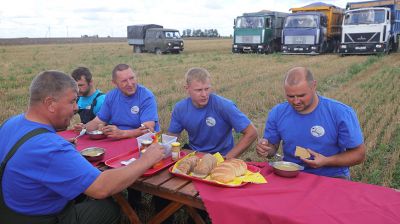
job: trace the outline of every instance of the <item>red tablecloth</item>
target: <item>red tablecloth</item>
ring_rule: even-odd
[[[387,224],[400,224],[400,192],[388,188],[333,178],[323,177],[305,173],[301,173],[295,178],[283,178],[272,173],[272,168],[267,165],[260,171],[267,178],[268,184],[249,184],[240,188],[227,188],[208,185],[200,182],[195,182],[195,187],[199,192],[213,223],[269,223],[284,224],[288,223],[327,224],[331,223],[368,224],[382,223]]]
[[[99,163],[127,152],[131,150],[138,151],[138,146],[136,138],[123,139],[119,139],[107,138],[99,140],[94,140],[90,139],[88,135],[85,135],[78,138],[76,148],[80,151],[86,148],[91,147],[100,147],[105,149],[105,153],[104,157],[101,161],[93,162],[92,165],[98,165]],[[71,130],[66,131],[58,132],[58,134],[67,139],[74,137],[78,135]]]

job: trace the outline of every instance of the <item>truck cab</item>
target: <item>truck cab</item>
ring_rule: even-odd
[[[391,32],[391,14],[389,8],[375,7],[377,8],[365,8],[350,10],[346,12],[343,22],[343,27],[342,40],[339,51],[340,54],[361,54],[382,53],[386,53],[396,47],[394,42],[393,35]]]
[[[140,25],[136,25],[128,26],[127,28],[128,44],[132,46],[135,53],[148,52],[153,52],[157,54],[168,53],[180,53],[184,48],[184,44],[183,40],[180,35],[179,31],[175,29],[171,29],[163,28],[163,26],[155,24],[144,24]]]
[[[144,41],[144,50],[146,51],[153,52],[157,54],[166,53],[179,53],[184,50],[183,40],[182,40],[178,30],[173,29],[157,28],[151,28],[146,31],[146,35]]]
[[[327,47],[327,20],[326,16],[322,13],[318,12],[301,12],[288,15],[285,20],[283,33],[282,34],[283,41],[282,46],[282,52],[284,53],[293,54],[297,53],[304,54],[316,54],[322,51],[325,51]]]
[[[281,32],[284,18],[288,13],[284,13],[264,10],[263,11],[252,13],[243,13],[243,15],[237,17],[234,21],[234,32],[232,48],[232,53],[270,53],[275,52],[280,50],[280,44]]]

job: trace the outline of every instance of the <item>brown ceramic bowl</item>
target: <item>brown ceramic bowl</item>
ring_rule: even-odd
[[[302,169],[303,171],[304,169],[305,168],[295,163],[284,161],[277,161],[275,162],[271,162],[270,164],[273,168],[274,173],[277,175],[284,177],[296,177]]]
[[[84,156],[88,161],[93,162],[101,160],[104,158],[105,150],[104,148],[96,147],[89,147],[84,149],[80,152],[82,156]]]
[[[94,140],[98,140],[103,139],[107,137],[102,131],[98,130],[93,130],[95,131],[90,131],[85,133],[90,136],[89,137],[89,138]]]

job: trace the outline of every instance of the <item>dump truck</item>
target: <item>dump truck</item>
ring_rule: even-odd
[[[393,51],[397,51],[399,45],[400,23],[400,1],[392,0],[376,0],[378,1],[352,2],[347,3],[345,15],[343,21],[343,30],[339,52],[341,55],[352,54],[366,54],[389,53]]]
[[[332,52],[336,51],[340,43],[341,33],[341,27],[344,11],[345,10],[334,5],[318,2],[302,7],[289,9],[292,13],[286,17],[282,34],[282,52],[285,54],[318,54],[326,52]]]
[[[285,16],[289,13],[278,12],[274,11],[262,10],[262,11],[250,13],[243,13],[243,15],[237,17],[234,21],[234,31],[232,49],[232,53],[270,53],[280,51],[281,38],[281,34],[283,23]]]
[[[128,44],[132,46],[135,53],[148,52],[153,52],[157,54],[168,53],[180,53],[184,48],[184,44],[183,40],[180,35],[179,31],[175,29],[167,29],[160,25],[154,24],[143,24],[141,25],[135,25],[127,26],[127,30]]]

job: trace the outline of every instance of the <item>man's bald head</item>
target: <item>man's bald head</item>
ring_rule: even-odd
[[[284,82],[284,85],[293,86],[297,85],[301,82],[305,81],[310,85],[312,85],[314,81],[313,75],[310,70],[304,67],[295,67],[291,69],[286,73],[286,74]]]

